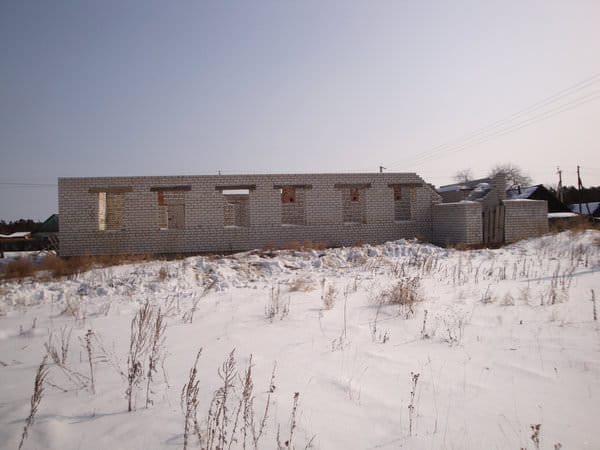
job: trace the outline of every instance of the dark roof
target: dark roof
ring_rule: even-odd
[[[39,233],[51,233],[58,232],[59,230],[59,218],[58,214],[53,214],[47,219],[46,219],[37,231]]]
[[[512,188],[506,191],[507,199],[522,199],[543,200],[547,201],[548,207],[548,212],[570,212],[571,210],[543,185],[536,185],[522,188],[520,187]]]

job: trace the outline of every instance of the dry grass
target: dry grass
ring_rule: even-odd
[[[562,219],[558,220],[554,220],[550,223],[549,228],[549,233],[558,233],[563,231],[570,230],[574,232],[582,232],[591,229],[600,229],[599,224],[594,222],[585,216],[579,215],[575,217]]]
[[[4,276],[7,278],[23,278],[31,276],[34,274],[36,269],[34,265],[31,260],[24,258],[17,258],[6,265],[4,272]]]
[[[289,284],[289,292],[308,292],[313,290],[316,288],[315,283],[313,280],[307,277],[299,277],[292,280]]]
[[[374,299],[374,303],[378,305],[397,305],[399,308],[399,314],[407,318],[414,316],[416,309],[416,304],[422,300],[420,292],[420,280],[417,276],[412,278],[402,278],[393,286],[380,292]]]
[[[47,355],[45,355],[42,360],[42,361],[37,370],[34,385],[34,390],[30,402],[30,412],[26,420],[18,449],[21,450],[28,435],[29,428],[33,425],[36,415],[39,409],[39,406],[43,397],[44,391],[44,385],[48,374],[47,359]]]
[[[163,266],[159,271],[158,278],[161,282],[166,280],[169,276],[169,274],[167,268]]]
[[[36,275],[40,272],[49,273],[52,277],[57,278],[75,275],[88,271],[92,269],[139,262],[146,262],[161,259],[158,256],[149,254],[141,254],[139,255],[109,255],[81,256],[64,258],[53,255],[49,255],[44,258],[41,265],[37,266],[29,258],[21,257],[8,263],[1,274],[4,278],[17,279],[24,278]],[[159,273],[160,278],[163,273]]]
[[[291,241],[287,244],[285,248],[289,250],[301,251],[316,250],[323,250],[328,248],[327,242],[323,241],[319,241],[305,240],[304,242],[296,241]]]

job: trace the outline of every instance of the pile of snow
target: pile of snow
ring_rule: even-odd
[[[29,429],[24,448],[76,449],[183,447],[184,421],[179,398],[199,348],[199,418],[202,431],[214,391],[221,385],[217,369],[233,349],[239,375],[232,398],[241,395],[240,380],[251,355],[257,422],[268,400],[270,404],[260,448],[275,448],[279,425],[282,444],[289,436],[294,394],[299,393],[292,447],[329,449],[536,448],[530,426],[540,424],[540,448],[600,448],[594,420],[600,413],[600,330],[594,317],[592,297],[600,296],[600,232],[589,231],[578,234],[568,232],[520,242],[497,250],[453,251],[405,239],[380,245],[308,251],[247,252],[219,258],[198,256],[170,262],[156,261],[97,269],[66,279],[13,281],[0,284],[0,443],[17,448],[29,410],[34,378],[51,335],[55,345],[69,331],[71,335],[65,370],[50,361],[48,378],[36,421]],[[147,302],[164,312],[167,321],[164,366],[154,375],[149,394],[152,401],[146,409],[146,383],[135,388],[135,411],[127,412],[125,370],[133,315]],[[421,301],[410,305],[384,304],[379,301],[401,281],[412,282]],[[85,334],[91,329],[95,390],[91,390]],[[269,384],[275,362],[275,382]],[[200,448],[192,438],[189,448]],[[240,440],[230,448],[242,448]]]

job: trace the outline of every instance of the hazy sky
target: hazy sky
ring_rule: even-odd
[[[46,1],[4,0],[0,4],[0,219],[11,220],[23,217],[43,219],[57,210],[56,179],[61,176],[162,175],[232,173],[377,171],[380,163],[391,171],[416,172],[435,185],[447,184],[458,169],[471,168],[475,176],[485,176],[494,163],[510,162],[520,165],[538,183],[556,183],[556,165],[564,169],[564,184],[576,184],[575,169],[580,164],[585,185],[600,185],[600,1],[445,1],[441,2],[364,0],[188,1]],[[549,97],[536,108],[513,115]],[[48,186],[23,186],[10,183],[42,184]],[[575,85],[562,96],[551,96]]]

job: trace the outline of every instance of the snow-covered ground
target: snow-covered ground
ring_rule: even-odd
[[[247,364],[251,355],[256,430],[269,401],[266,426],[257,448],[277,448],[277,427],[283,449],[293,427],[291,448],[348,449],[576,449],[600,449],[600,329],[593,316],[592,289],[600,297],[600,232],[589,231],[578,234],[568,232],[525,241],[496,250],[456,251],[405,240],[380,245],[316,251],[249,252],[226,257],[193,257],[170,262],[160,261],[97,269],[68,279],[11,281],[0,284],[0,448],[17,448],[29,413],[35,375],[49,341],[60,350],[61,336],[72,335],[63,368],[48,359],[48,374],[35,422],[29,429],[24,449],[124,449],[183,448],[184,423],[180,397],[199,349],[198,370],[198,421],[203,437],[212,395],[223,383],[217,372],[233,349],[239,376],[234,379],[235,391],[229,393],[229,434],[237,426],[233,449],[243,447],[242,413],[234,423]],[[134,388],[135,411],[127,412],[127,363],[132,317],[147,301],[166,315],[164,362],[151,379],[150,404],[146,407],[146,379]],[[412,306],[381,303],[400,282],[406,293],[419,293],[420,301]],[[89,332],[95,388],[92,392],[85,334]],[[294,426],[291,422],[294,394],[299,393]],[[201,448],[192,435],[188,448]],[[274,386],[269,383],[275,366]],[[541,424],[537,433],[530,427]]]

